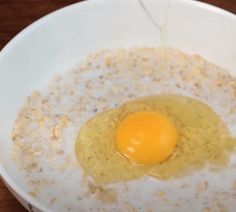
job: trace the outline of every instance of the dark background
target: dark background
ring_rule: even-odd
[[[70,4],[75,3],[80,1],[72,0],[0,0],[0,50],[19,32],[24,28],[36,20],[45,15],[51,12]],[[24,212],[26,211],[9,192],[0,180],[0,212]],[[200,1],[215,5],[222,8],[232,12],[236,14],[236,0],[202,0]]]

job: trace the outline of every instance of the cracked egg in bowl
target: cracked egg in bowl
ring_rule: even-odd
[[[0,158],[1,162],[0,169],[1,176],[27,208],[34,211],[123,211],[214,211],[221,210],[232,211],[235,206],[235,178],[236,110],[235,49],[233,45],[236,33],[235,24],[235,16],[219,9],[196,2],[176,1],[170,2],[165,44],[153,25],[142,10],[138,1],[112,1],[101,0],[76,4],[50,15],[24,31],[4,48],[0,55]],[[158,21],[163,15],[161,1],[150,1],[144,2]],[[100,21],[94,23],[95,15]]]
[[[14,157],[20,168],[25,174],[29,172],[36,176],[29,175],[29,183],[36,183],[31,195],[40,195],[37,185],[44,186],[53,185],[55,177],[40,178],[44,173],[44,168],[52,168],[51,172],[59,172],[62,180],[77,180],[78,186],[82,184],[85,191],[81,190],[80,195],[81,201],[96,201],[100,204],[114,205],[121,200],[120,195],[126,188],[131,195],[137,187],[132,188],[133,183],[142,186],[147,183],[154,184],[169,185],[174,182],[185,182],[198,176],[206,179],[209,174],[218,176],[232,169],[231,160],[236,142],[235,136],[229,127],[236,120],[235,105],[235,78],[217,66],[196,55],[189,55],[173,48],[126,48],[128,49],[104,50],[91,55],[77,68],[60,75],[56,75],[48,85],[41,90],[31,94],[18,114],[12,133],[14,144]]]

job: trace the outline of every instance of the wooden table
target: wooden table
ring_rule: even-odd
[[[28,25],[39,18],[53,11],[62,7],[80,1],[72,0],[0,0],[0,50],[20,31]],[[0,179],[0,212],[21,212],[26,211],[17,201],[10,193],[4,185]],[[201,0],[201,1],[209,3],[225,9],[234,13],[236,13],[236,0]]]

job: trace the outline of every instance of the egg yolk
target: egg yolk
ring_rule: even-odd
[[[176,145],[177,141],[177,132],[175,127],[173,123],[166,117],[156,112],[137,112],[125,117],[119,126],[118,126],[116,134],[116,145],[118,152],[127,157],[133,161],[139,164],[151,165],[159,163],[165,160],[173,151]]]

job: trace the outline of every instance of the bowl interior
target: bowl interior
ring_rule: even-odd
[[[149,20],[137,1],[115,0],[93,0],[70,6],[47,16],[33,24],[18,35],[4,48],[0,54],[0,158],[1,162],[0,169],[1,174],[8,183],[22,195],[27,198],[30,198],[23,192],[27,186],[24,182],[12,159],[12,152],[11,131],[13,123],[19,109],[23,103],[26,96],[30,94],[33,90],[42,88],[55,72],[62,72],[75,66],[77,62],[88,54],[99,49],[110,48],[123,48],[137,46],[159,46],[163,45],[163,38],[160,33]],[[236,32],[236,17],[232,14],[217,8],[208,5],[193,1],[185,0],[171,0],[168,12],[167,33],[165,38],[167,46],[178,48],[186,52],[199,54],[210,61],[228,69],[232,74],[236,74],[236,48],[235,44]],[[166,5],[164,1],[150,0],[145,0],[144,3],[160,26],[164,18]]]

